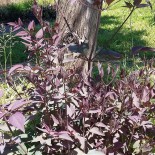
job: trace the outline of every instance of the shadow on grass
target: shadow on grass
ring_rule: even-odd
[[[147,32],[144,30],[137,30],[135,31],[130,29],[130,27],[128,28],[124,26],[122,28],[116,36],[112,39],[111,38],[116,31],[117,31],[118,27],[122,24],[118,17],[112,16],[103,15],[101,18],[101,24],[98,35],[98,44],[100,47],[104,47],[106,49],[110,49],[118,52],[125,56],[125,55],[131,57],[131,48],[134,46],[147,46],[147,42],[143,39],[143,36],[146,35]],[[146,53],[140,53],[140,57],[144,57],[144,55],[148,58],[150,58],[155,55],[154,53],[150,53],[144,52]],[[110,42],[108,41],[111,40]]]
[[[23,1],[18,3],[11,3],[7,5],[1,5],[0,8],[0,23],[9,22],[13,22],[15,21],[19,18],[21,18],[23,22],[24,21],[27,22],[31,20],[35,20],[35,22],[38,22],[36,18],[34,16],[32,12],[32,10],[33,0],[25,0],[27,1]],[[56,17],[55,9],[54,9],[52,5],[45,4],[42,8],[43,8],[43,19],[48,20],[55,19]]]
[[[29,12],[31,9],[32,2],[33,1],[29,0],[26,2],[27,1],[20,3],[22,2],[18,3],[12,3],[5,5],[1,5],[0,8],[0,22],[12,22],[18,19],[19,18],[27,18],[27,14],[29,14]]]

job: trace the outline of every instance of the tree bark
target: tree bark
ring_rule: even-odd
[[[93,57],[94,54],[96,49],[97,35],[99,26],[101,12],[98,8],[98,7],[94,5],[89,3],[85,0],[77,0],[77,2],[76,3],[72,5],[70,1],[71,0],[58,0],[57,14],[57,18],[56,20],[59,25],[60,30],[63,34],[62,37],[66,35],[65,34],[71,31],[78,35],[79,38],[83,40],[87,40],[89,49],[86,51],[85,52],[87,58]],[[83,66],[83,70],[87,70],[90,69],[90,64],[87,62],[83,60],[82,62],[82,59],[80,65]]]

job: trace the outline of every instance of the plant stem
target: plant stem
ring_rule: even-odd
[[[130,12],[126,19],[124,21],[120,26],[114,33],[110,39],[108,40],[107,45],[109,45],[114,38],[121,29],[126,22],[132,14],[134,12],[135,8],[136,7],[133,7]]]
[[[5,78],[5,82],[6,80],[6,75],[7,77],[6,72],[7,68],[6,64],[7,66],[7,61],[6,48],[6,44],[5,44],[3,49],[4,55],[4,66],[5,76],[4,74]]]
[[[12,46],[13,48],[12,43],[13,45],[12,40],[12,30],[10,30],[10,37],[11,37],[9,49],[10,49],[9,53],[10,59],[10,66],[12,66]]]

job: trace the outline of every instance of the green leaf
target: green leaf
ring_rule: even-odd
[[[18,152],[22,155],[28,154],[27,153],[27,149],[24,143],[21,143],[18,147],[17,145]]]

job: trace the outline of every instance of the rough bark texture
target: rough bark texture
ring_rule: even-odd
[[[95,36],[96,35],[96,31],[98,20],[100,17],[100,11],[98,11],[97,7],[91,4],[90,4],[84,0],[79,0],[73,5],[71,5],[70,0],[58,0],[57,20],[57,23],[59,23],[61,33],[62,31],[64,37],[67,32],[71,32],[70,31],[64,19],[65,18],[70,27],[72,32],[76,33],[80,39],[83,39],[88,40],[89,49],[87,52],[87,57],[89,57],[92,50],[94,51],[93,46],[96,47],[96,43],[97,39]],[[86,67],[86,63],[85,63],[82,61],[81,65],[85,64],[85,68]],[[89,6],[89,7],[87,6],[88,4]]]

